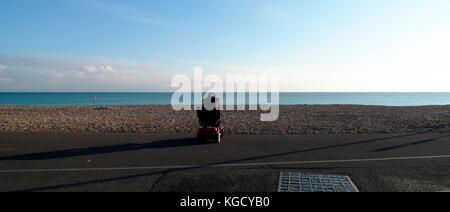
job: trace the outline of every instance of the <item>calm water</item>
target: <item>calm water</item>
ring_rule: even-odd
[[[450,105],[450,93],[280,93],[280,103],[284,105],[307,104],[345,104],[368,105],[401,106],[439,105]],[[172,93],[0,93],[0,104],[17,105],[92,105],[94,95],[97,99],[97,105],[153,105],[170,104]]]

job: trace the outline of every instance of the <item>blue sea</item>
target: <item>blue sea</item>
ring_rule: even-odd
[[[341,104],[364,105],[395,106],[411,106],[434,105],[450,105],[450,93],[280,93],[280,104],[285,105],[299,105]],[[96,105],[167,105],[171,103],[172,93],[3,93],[0,92],[0,104],[9,105],[93,105],[93,97],[96,97]]]

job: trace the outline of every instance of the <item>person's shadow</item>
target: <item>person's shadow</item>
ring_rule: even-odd
[[[156,141],[151,143],[143,144],[125,144],[113,146],[106,146],[85,148],[73,149],[56,151],[36,153],[27,154],[19,155],[12,156],[0,157],[0,161],[11,160],[43,160],[65,158],[81,156],[101,154],[119,152],[136,151],[146,149],[157,149],[170,148],[191,146],[198,145],[204,145],[198,142],[196,138],[184,138],[182,139],[177,139]]]

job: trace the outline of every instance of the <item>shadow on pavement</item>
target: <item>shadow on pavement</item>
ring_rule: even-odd
[[[449,138],[450,136],[450,135],[445,135],[447,136],[444,136],[428,139],[412,142],[404,144],[387,147],[378,149],[371,151],[372,152],[385,152],[393,150],[395,150],[407,147],[423,144],[433,142],[439,139],[445,138]]]
[[[4,157],[0,157],[0,161],[9,160],[43,160],[65,158],[81,156],[112,153],[121,152],[135,151],[147,149],[157,149],[170,148],[191,146],[198,145],[204,145],[197,142],[197,139],[193,138],[187,138],[183,139],[166,140],[158,141],[146,144],[126,144],[114,146],[107,146],[84,148],[74,149],[55,151],[49,152],[35,153]]]

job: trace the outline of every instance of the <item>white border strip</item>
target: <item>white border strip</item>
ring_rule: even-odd
[[[367,159],[358,159],[336,160],[303,161],[279,162],[255,163],[231,164],[214,164],[192,165],[168,166],[158,166],[136,167],[128,167],[106,168],[80,168],[58,169],[40,169],[18,170],[0,170],[0,173],[25,173],[48,172],[77,172],[100,171],[128,171],[168,169],[179,169],[202,168],[234,167],[264,166],[289,165],[312,164],[344,163],[365,162],[389,161],[408,160],[418,160],[435,159],[450,158],[450,155],[441,155],[437,156],[428,156],[406,157],[377,158]]]

